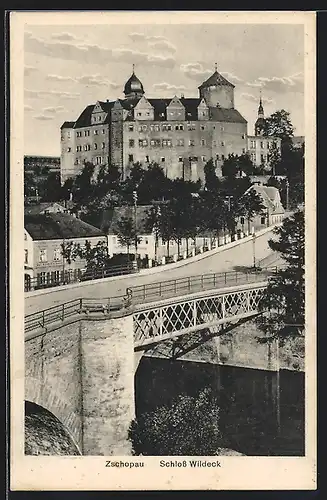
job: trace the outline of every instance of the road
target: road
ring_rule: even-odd
[[[209,256],[205,256],[196,262],[190,262],[180,267],[167,269],[163,267],[158,267],[158,272],[148,275],[143,275],[141,270],[140,273],[116,280],[105,282],[92,281],[70,289],[63,289],[57,288],[52,291],[38,295],[31,296],[25,298],[25,315],[74,299],[81,298],[103,298],[124,295],[127,287],[146,284],[155,282],[208,273],[223,272],[242,269],[253,265],[253,245],[252,240]],[[271,230],[263,235],[257,236],[255,243],[255,256],[257,261],[264,259],[261,265],[271,266],[280,264],[280,259],[274,255],[268,245],[268,241],[272,236]]]

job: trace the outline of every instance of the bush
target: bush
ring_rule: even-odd
[[[184,395],[178,396],[169,406],[165,405],[158,408],[152,412],[146,413],[132,421],[129,431],[129,438],[132,442],[133,455],[150,455],[154,456],[163,455],[186,455],[193,456],[218,455],[218,449],[224,445],[219,427],[219,413],[218,400],[211,393],[210,389],[204,389],[195,397]]]

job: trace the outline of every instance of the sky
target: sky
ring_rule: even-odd
[[[290,112],[296,135],[304,135],[304,26],[299,24],[188,24],[86,25],[25,25],[24,42],[24,155],[60,156],[60,127],[64,121],[75,121],[86,106],[100,100],[122,98],[124,85],[132,72],[132,65],[135,64],[135,72],[143,84],[146,97],[171,97],[183,94],[187,97],[198,97],[198,86],[214,72],[215,62],[219,72],[235,85],[235,106],[248,122],[248,134],[252,135],[261,91],[266,117],[278,109],[285,109]]]

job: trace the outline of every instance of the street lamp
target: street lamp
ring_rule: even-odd
[[[135,261],[137,261],[137,247],[138,243],[137,230],[137,198],[138,200],[137,192],[135,189],[133,192],[134,210],[134,221],[135,239],[134,238],[135,246]]]
[[[256,235],[254,231],[252,234],[253,251],[253,266],[255,270],[256,267],[256,262],[255,247]]]

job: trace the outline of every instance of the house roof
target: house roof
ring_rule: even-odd
[[[109,234],[115,234],[118,227],[118,222],[124,217],[131,218],[134,222],[134,207],[130,206],[124,206],[118,207],[104,211],[103,216],[101,227]],[[136,213],[137,229],[140,234],[150,234],[146,227],[147,213],[151,209],[151,205],[144,206],[136,206]]]
[[[57,213],[51,213],[47,214],[29,214],[25,215],[24,226],[25,228],[31,236],[33,240],[73,239],[74,238],[98,236],[104,236],[103,231],[69,214]]]
[[[200,89],[208,87],[214,85],[222,85],[229,86],[234,88],[235,86],[225,78],[217,71],[215,71],[211,76],[198,87]]]
[[[70,121],[66,121],[62,124],[61,129],[68,128],[73,128],[73,127],[75,123],[76,122]]]
[[[56,202],[40,202],[42,203],[32,205],[28,205],[24,207],[24,209],[25,215],[34,214],[41,214],[43,211],[55,206],[61,208],[62,210],[66,210],[65,206],[62,205]]]
[[[275,214],[281,214],[286,213],[280,199],[279,191],[277,188],[270,186],[265,186],[253,184],[246,192],[250,190],[255,190],[258,195],[260,195],[263,203],[266,208]]]

